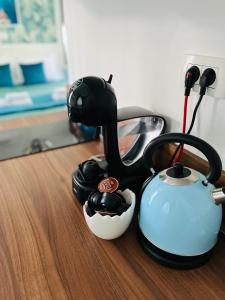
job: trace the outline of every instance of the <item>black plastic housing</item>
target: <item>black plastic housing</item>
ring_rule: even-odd
[[[206,88],[210,86],[214,83],[216,79],[216,75],[215,71],[211,68],[206,68],[208,69],[205,69],[200,79],[199,86],[200,84],[200,95],[204,96],[206,92]]]
[[[198,67],[196,66],[192,66],[192,67],[188,69],[185,75],[185,96],[189,96],[190,94],[191,89],[199,78],[200,76],[200,71]]]
[[[143,165],[142,156],[130,164],[126,164],[122,158],[119,150],[118,139],[118,126],[116,122],[141,117],[152,116],[157,117],[162,119],[163,125],[159,134],[164,133],[166,124],[165,121],[162,117],[155,116],[148,110],[138,107],[129,107],[117,110],[117,101],[114,91],[109,82],[108,82],[101,78],[88,76],[78,80],[72,86],[68,94],[67,100],[68,112],[69,118],[71,122],[81,122],[86,125],[93,126],[100,126],[102,127],[105,161],[101,162],[105,177],[111,176],[116,178],[119,182],[119,189],[123,190],[128,188],[137,193],[139,192],[142,185],[146,178],[151,174],[150,170],[146,170]],[[90,181],[80,178],[78,169],[72,174],[73,191],[78,200],[83,204],[87,199],[90,193],[96,190],[100,178],[96,181]],[[136,149],[138,144],[136,143]]]

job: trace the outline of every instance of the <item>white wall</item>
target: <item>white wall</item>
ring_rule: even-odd
[[[64,66],[65,62],[64,61],[64,56],[62,47],[63,46],[58,43],[47,43],[37,44],[29,43],[25,44],[8,44],[0,45],[0,62],[2,63],[10,61],[10,59],[14,59],[20,63],[32,62],[42,60],[47,57],[53,55],[54,55],[59,63],[60,66]]]
[[[225,0],[191,0],[187,1],[181,0],[141,0],[137,1],[131,0],[64,0],[65,21],[67,30],[69,71],[71,81],[85,75],[95,75],[107,78],[110,72],[114,74],[113,85],[117,94],[119,106],[138,105],[151,109],[168,117],[171,131],[179,131],[181,127],[183,104],[183,88],[181,78],[184,61],[184,53],[188,52],[216,56],[225,57],[225,40],[224,36],[225,22]],[[225,100],[215,100],[206,96],[201,107],[193,134],[203,138],[210,143],[217,149],[223,160],[225,170]],[[190,112],[196,102],[196,94],[190,101]]]

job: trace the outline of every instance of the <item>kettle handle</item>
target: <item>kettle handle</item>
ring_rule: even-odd
[[[152,140],[147,146],[144,151],[143,158],[144,164],[147,169],[151,168],[153,163],[152,158],[155,151],[160,147],[166,144],[171,143],[178,143],[187,144],[197,149],[203,153],[206,157],[209,163],[209,171],[206,177],[207,181],[213,184],[218,180],[221,174],[222,169],[222,165],[221,160],[218,154],[215,149],[203,140],[197,137],[190,135],[179,133],[167,133],[169,134],[164,134]]]

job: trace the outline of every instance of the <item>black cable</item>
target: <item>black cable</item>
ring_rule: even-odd
[[[199,98],[197,103],[194,109],[191,123],[189,128],[187,132],[187,134],[190,134],[193,128],[195,121],[197,112],[202,100],[204,95],[201,95]]]
[[[191,123],[188,130],[186,134],[190,134],[193,128],[195,121],[197,113],[198,110],[202,100],[204,96],[205,95],[200,95],[200,96],[196,105],[193,112]],[[176,149],[169,163],[169,167],[171,166],[176,156],[182,145],[183,144],[179,144]]]
[[[200,96],[198,101],[193,112],[192,119],[190,126],[186,134],[190,134],[194,125],[197,112],[202,100],[204,95],[205,95],[207,87],[211,86],[215,81],[216,79],[216,75],[215,71],[211,68],[206,68],[208,69],[205,69],[201,77],[200,78],[199,84],[200,86]],[[171,166],[179,150],[183,144],[179,144],[181,145],[178,145],[169,163],[169,167]],[[185,87],[188,83],[189,84],[190,79],[189,78],[189,74],[187,71],[185,79]],[[191,81],[192,83],[192,88],[193,86],[193,82],[195,81]],[[194,71],[196,71],[195,68]]]

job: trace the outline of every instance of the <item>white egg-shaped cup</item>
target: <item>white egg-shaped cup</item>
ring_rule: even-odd
[[[87,200],[83,206],[83,211],[86,222],[89,228],[97,237],[108,240],[114,239],[119,237],[126,231],[130,224],[134,213],[136,198],[135,194],[131,190],[127,189],[124,191],[117,191],[122,195],[126,201],[131,206],[119,216],[118,215],[112,216],[107,215],[103,216],[101,214],[97,213],[90,217],[86,212]]]

